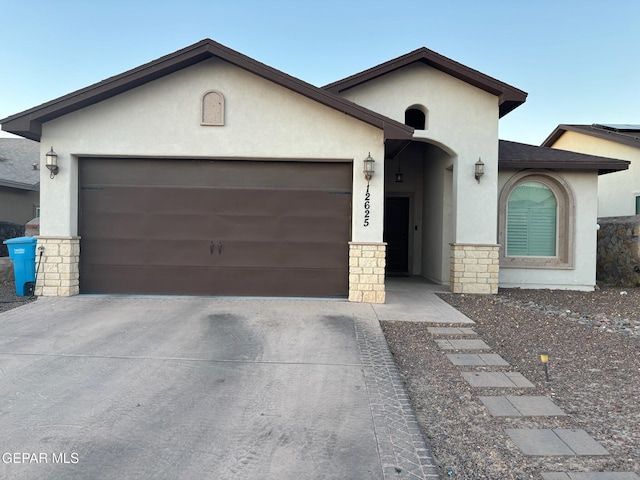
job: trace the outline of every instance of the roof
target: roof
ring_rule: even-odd
[[[33,165],[39,166],[40,144],[30,140],[18,138],[0,138],[0,186],[8,187],[26,190],[39,190],[40,171]]]
[[[630,162],[628,161],[578,153],[546,147],[542,147],[509,141],[499,140],[499,169],[506,168],[521,169],[534,168],[564,170],[597,170],[599,175],[628,169]]]
[[[551,147],[565,132],[570,131],[575,132],[610,141],[634,147],[640,148],[640,125],[609,125],[603,124],[581,125],[576,125],[560,124],[542,144],[545,147]]]
[[[300,80],[250,58],[210,39],[205,39],[190,46],[128,71],[33,108],[0,120],[3,130],[34,140],[40,140],[42,124],[46,122],[107,99],[182,69],[211,58],[218,58],[316,101],[383,130],[386,138],[400,139],[412,137],[413,128],[365,108],[331,93]]]
[[[502,117],[525,102],[527,93],[441,55],[433,51],[423,47],[402,56],[325,86],[322,88],[337,94],[344,91],[416,62],[426,64],[496,96],[500,97],[499,110],[500,117]]]

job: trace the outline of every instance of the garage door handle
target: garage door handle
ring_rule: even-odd
[[[218,255],[220,256],[222,252],[222,241],[219,241],[218,244]]]

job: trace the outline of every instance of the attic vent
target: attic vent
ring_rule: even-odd
[[[205,93],[202,98],[202,106],[201,125],[214,126],[224,126],[224,97],[220,92],[212,90]]]
[[[405,112],[405,124],[418,130],[427,130],[427,121],[426,108],[416,105],[408,108]]]

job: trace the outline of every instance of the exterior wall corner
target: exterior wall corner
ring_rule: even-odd
[[[386,299],[385,284],[386,248],[386,243],[368,242],[349,242],[349,296],[348,298],[350,302],[384,304]]]
[[[57,296],[62,297],[79,295],[79,269],[80,247],[80,237],[75,236],[65,237],[54,237],[38,236],[37,241],[36,254],[37,276],[35,291],[35,296]]]
[[[450,290],[454,293],[483,294],[498,294],[499,263],[499,245],[495,244],[451,244]]]

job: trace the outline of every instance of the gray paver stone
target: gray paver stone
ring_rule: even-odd
[[[555,429],[507,429],[506,431],[516,445],[525,455],[538,456],[578,456],[601,455],[609,455],[606,450],[583,430]]]
[[[457,366],[509,366],[509,363],[497,354],[457,354],[445,354],[453,364]]]
[[[437,339],[436,342],[441,349],[446,350],[490,350],[490,348],[483,340],[475,339]]]
[[[517,372],[462,372],[463,378],[473,387],[485,387],[508,388],[528,388],[535,387],[527,379]]]
[[[474,336],[478,334],[472,329],[470,328],[446,327],[428,327],[427,329],[431,334],[436,335],[467,335]]]
[[[609,452],[603,447],[586,432],[584,430],[574,429],[553,429],[554,433],[566,443],[578,455],[609,455]]]
[[[565,412],[556,405],[549,399],[543,396],[528,396],[481,396],[480,399],[493,416],[566,416]]]
[[[574,456],[575,452],[550,429],[506,429],[507,433],[523,454],[533,456]]]

